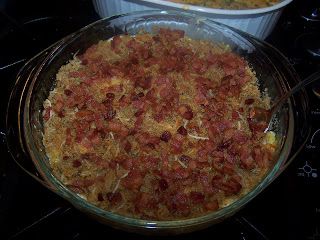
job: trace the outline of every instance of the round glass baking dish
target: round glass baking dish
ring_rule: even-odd
[[[305,92],[301,91],[289,100],[287,105],[277,114],[275,123],[272,128],[278,138],[277,159],[274,166],[254,189],[228,206],[217,211],[200,217],[173,221],[157,221],[136,219],[123,216],[101,209],[89,203],[66,187],[52,174],[42,141],[43,131],[43,122],[42,117],[43,103],[55,85],[55,77],[60,67],[68,62],[76,54],[81,54],[90,46],[101,40],[105,40],[122,33],[133,35],[142,30],[149,32],[155,31],[160,27],[166,27],[184,30],[187,36],[196,39],[205,39],[228,44],[232,50],[247,60],[256,73],[262,91],[267,88],[272,101],[285,93],[288,89],[299,81],[297,75],[284,57],[273,47],[247,34],[212,21],[192,15],[165,11],[146,11],[112,17],[98,21],[63,39],[36,56],[27,63],[18,75],[16,84],[10,98],[7,117],[8,143],[11,152],[18,164],[25,168],[36,166],[35,172],[27,170],[30,175],[37,179],[44,185],[73,204],[77,208],[104,223],[120,229],[150,234],[176,234],[194,231],[217,223],[234,214],[256,196],[274,180],[287,167],[306,141],[310,130],[306,113],[308,108],[307,100]]]

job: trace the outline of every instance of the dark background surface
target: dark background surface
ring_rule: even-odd
[[[91,1],[81,0],[59,1],[22,1],[13,0],[0,2],[1,11],[0,18],[0,79],[1,83],[0,120],[1,139],[0,152],[0,239],[51,239],[124,238],[143,239],[147,237],[116,230],[91,220],[87,216],[75,209],[68,203],[42,186],[20,169],[14,162],[8,153],[5,144],[5,117],[9,94],[14,83],[17,72],[29,58],[61,38],[94,21],[99,19],[93,8]],[[239,239],[243,240],[258,239],[320,239],[320,199],[318,195],[320,185],[319,176],[319,155],[320,137],[316,142],[308,143],[304,150],[291,165],[274,183],[236,215],[222,223],[202,231],[177,237],[179,239],[192,239],[196,238],[213,239]],[[304,12],[308,12],[308,7],[300,1],[296,1],[286,8],[276,28],[267,41],[277,47],[285,54],[301,76],[304,77],[319,68],[319,60],[309,56],[304,49],[298,47],[297,39],[302,34],[312,32],[319,32],[319,28],[302,21],[300,15]],[[320,101],[314,94],[310,93],[310,99],[312,104],[310,113],[313,121],[313,133],[320,128]]]

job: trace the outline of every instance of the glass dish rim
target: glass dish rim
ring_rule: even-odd
[[[277,3],[271,6],[259,8],[247,9],[226,9],[212,8],[198,5],[194,5],[185,3],[180,3],[168,1],[158,0],[139,0],[142,2],[154,4],[162,6],[175,8],[179,9],[183,9],[189,11],[194,11],[200,13],[216,14],[217,15],[245,16],[247,15],[249,16],[261,14],[266,14],[272,12],[282,10],[280,9],[284,7],[293,1],[294,0],[281,0]]]
[[[281,171],[281,167],[288,158],[290,151],[286,152],[281,149],[278,160],[275,165],[258,185],[249,192],[231,204],[217,211],[198,217],[188,219],[176,220],[158,221],[139,219],[125,216],[114,213],[110,211],[104,210],[88,202],[67,188],[52,174],[43,161],[38,161],[37,153],[35,153],[31,150],[37,148],[32,141],[26,141],[28,150],[33,162],[37,165],[37,168],[48,183],[58,189],[57,193],[82,209],[89,210],[98,215],[116,222],[124,223],[128,225],[149,228],[172,228],[198,225],[226,217],[233,214],[235,209],[239,209],[245,205],[270,184],[277,176]],[[172,11],[162,11],[153,10],[149,11],[143,11],[119,15],[108,18],[102,19],[87,26],[61,40],[61,43],[52,50],[41,64],[33,78],[27,94],[26,102],[24,108],[24,114],[23,118],[25,124],[23,125],[24,131],[24,138],[28,140],[31,135],[31,123],[29,123],[29,108],[30,102],[33,92],[33,87],[36,81],[39,80],[37,77],[47,62],[53,56],[56,54],[60,47],[68,45],[71,41],[75,39],[88,28],[93,27],[104,21],[109,21],[126,16],[133,16],[145,13],[149,15],[153,13],[162,14],[166,15],[167,14],[183,15],[187,17],[194,17],[194,15]],[[293,132],[294,126],[292,110],[290,106],[289,116],[289,124],[287,134],[286,138],[293,139]],[[221,24],[215,22],[213,24],[221,25],[238,33],[240,32]],[[201,21],[207,21],[214,22],[209,19],[201,17]],[[241,34],[247,41],[248,34],[242,33]],[[259,40],[259,43],[265,42]]]

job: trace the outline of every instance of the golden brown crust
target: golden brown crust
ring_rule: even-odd
[[[144,33],[133,37],[127,35],[117,36],[109,41],[102,41],[92,46],[82,55],[61,68],[57,75],[57,85],[44,104],[45,108],[44,113],[45,127],[44,142],[53,172],[61,181],[90,202],[102,208],[132,217],[163,220],[190,218],[214,211],[229,204],[248,192],[261,180],[265,173],[272,165],[273,145],[262,143],[265,136],[263,126],[252,124],[247,120],[251,106],[268,107],[268,100],[261,98],[255,76],[245,60],[230,51],[227,46],[214,44],[207,41],[193,40],[184,36],[184,31],[161,29],[157,35]]]
[[[280,2],[278,1],[280,0],[171,0],[169,1],[180,3],[195,5],[207,7],[211,8],[226,9],[242,10],[245,9],[254,9],[268,7],[272,6]]]

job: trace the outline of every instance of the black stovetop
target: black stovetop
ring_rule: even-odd
[[[91,1],[82,0],[78,1],[56,1],[52,3],[45,1],[9,1],[2,6],[0,17],[0,79],[1,83],[0,120],[1,139],[0,158],[0,239],[61,238],[66,239],[106,238],[116,236],[120,238],[146,238],[146,237],[115,230],[92,220],[55,194],[46,189],[20,169],[14,162],[7,150],[5,142],[5,123],[6,105],[18,71],[28,59],[43,49],[64,36],[98,19],[98,15],[94,11]],[[196,237],[215,239],[237,239],[241,240],[264,239],[320,239],[320,198],[317,193],[320,186],[320,160],[318,156],[320,152],[320,100],[312,91],[308,90],[310,100],[312,132],[311,136],[303,150],[283,174],[271,184],[268,188],[234,216],[221,223],[207,229],[190,234],[174,237],[181,239],[192,239]],[[302,78],[320,68],[320,61],[316,54],[319,49],[315,45],[320,28],[313,19],[307,21],[300,17],[301,12],[305,15],[311,14],[307,7],[301,7],[298,0],[286,8],[275,29],[267,41],[275,46],[286,55]]]

